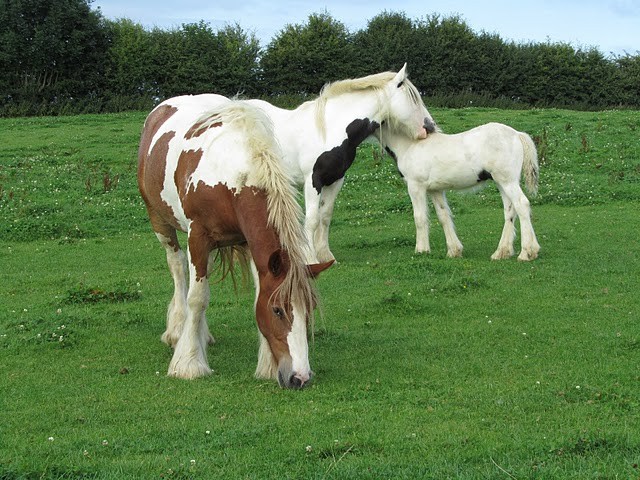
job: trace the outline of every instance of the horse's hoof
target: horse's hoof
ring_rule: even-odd
[[[535,260],[538,256],[536,252],[530,252],[522,251],[518,257],[519,262],[520,261],[530,261]]]

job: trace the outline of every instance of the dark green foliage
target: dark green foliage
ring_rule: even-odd
[[[365,29],[353,32],[327,12],[312,13],[304,24],[287,25],[262,49],[255,35],[234,24],[215,30],[205,20],[172,29],[146,28],[129,20],[105,21],[99,9],[91,10],[91,0],[0,0],[0,116],[10,116],[148,110],[160,101],[175,95],[211,92],[231,96],[265,97],[277,104],[296,106],[292,98],[315,96],[326,82],[398,69],[407,61],[411,79],[433,106],[457,107],[474,105],[506,108],[557,107],[589,110],[640,106],[640,59],[639,55],[607,56],[595,48],[576,48],[569,44],[552,42],[518,44],[503,40],[498,34],[473,31],[461,16],[429,15],[420,19],[409,19],[404,12],[385,11],[369,20]]]
[[[389,70],[398,70],[406,62],[410,62],[410,74],[412,78],[421,73],[418,66],[422,62],[423,52],[417,49],[417,39],[413,21],[401,13],[393,13],[385,11],[368,22],[367,28],[356,33],[353,40],[355,50],[357,53],[351,61],[354,71],[351,76],[356,77]]]
[[[264,91],[269,94],[291,93],[296,94],[316,94],[326,82],[352,76],[350,65],[354,52],[349,33],[343,24],[335,20],[327,13],[309,15],[307,25],[287,25],[268,46],[261,59],[262,77]]]
[[[79,98],[90,99],[103,91],[104,58],[108,50],[106,29],[100,13],[91,10],[87,0],[0,0],[0,85],[2,93],[0,108],[5,109],[13,104],[28,104],[29,108],[19,113],[45,113],[58,111]]]

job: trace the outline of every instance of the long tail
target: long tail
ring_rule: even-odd
[[[529,193],[536,195],[538,190],[539,168],[537,150],[534,142],[528,134],[520,132],[519,135],[523,148],[523,170],[525,181],[525,185]]]

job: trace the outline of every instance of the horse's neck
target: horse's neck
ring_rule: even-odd
[[[327,144],[333,144],[341,142],[344,138],[346,133],[346,127],[353,121],[357,119],[364,119],[375,120],[380,123],[383,114],[380,110],[380,105],[374,92],[364,92],[346,93],[334,98],[329,99],[326,104],[324,114],[325,136]]]
[[[401,158],[405,156],[411,148],[415,145],[415,141],[400,134],[390,132],[386,127],[379,132],[379,138],[382,144],[392,150],[397,156]]]
[[[249,248],[256,264],[265,265],[270,254],[281,247],[278,236],[273,226],[269,225],[267,208],[268,202],[265,192],[259,189],[254,189],[250,187],[246,187],[233,197],[234,206],[240,229],[247,242]]]

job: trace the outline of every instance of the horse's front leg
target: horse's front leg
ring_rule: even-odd
[[[330,185],[323,187],[319,207],[319,222],[313,240],[314,246],[319,262],[325,262],[335,260],[334,256],[330,250],[329,245],[329,230],[336,199],[344,183],[344,177]]]
[[[259,379],[277,379],[278,366],[273,355],[267,340],[258,328],[259,346],[257,368],[256,366],[255,377]],[[253,259],[251,259],[250,266],[254,281],[255,289],[254,312],[256,307],[257,302],[260,291],[259,275]]]
[[[408,180],[407,185],[413,208],[413,212],[416,229],[416,242],[415,253],[430,253],[429,238],[429,226],[428,209],[426,192],[426,188],[419,182]]]
[[[168,375],[188,379],[195,378],[211,374],[206,355],[206,349],[209,338],[206,322],[205,312],[209,302],[210,293],[207,272],[209,255],[204,244],[206,240],[196,237],[190,231],[189,238],[189,273],[190,279],[187,297],[187,312],[181,335],[175,346],[174,354],[169,366]]]
[[[305,234],[307,238],[307,242],[311,250],[310,256],[306,259],[308,264],[319,263],[318,254],[315,248],[314,240],[320,221],[320,195],[314,187],[310,176],[305,182],[304,187],[305,209],[305,221],[304,225],[305,229]]]
[[[450,257],[462,257],[463,246],[458,237],[455,230],[455,226],[453,222],[452,215],[444,191],[431,191],[430,195],[435,207],[435,208],[439,221],[443,228],[446,240],[447,248],[447,255]]]

